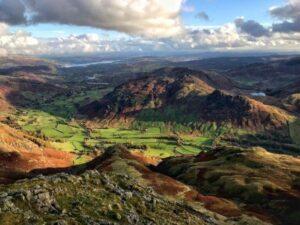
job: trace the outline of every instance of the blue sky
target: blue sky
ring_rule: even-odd
[[[187,12],[183,11],[181,17],[184,24],[188,26],[220,26],[233,21],[238,17],[242,16],[247,20],[255,20],[266,25],[270,25],[274,20],[267,11],[272,6],[281,5],[286,1],[282,0],[186,0],[185,6],[195,10]],[[118,32],[103,30],[96,28],[64,25],[52,24],[37,24],[39,25],[25,26],[12,26],[10,31],[24,30],[28,31],[35,37],[47,38],[58,37],[73,35],[77,35],[89,33],[95,33],[111,39],[122,37],[127,35]],[[196,13],[205,11],[211,19],[209,21],[201,20],[195,17]]]
[[[207,22],[205,21],[201,21],[195,18],[195,13],[183,13],[183,19],[185,24],[190,25],[210,25],[212,26],[217,25],[221,25],[225,23],[232,22],[236,18],[242,16],[248,20],[250,19],[258,21],[261,23],[271,23],[272,19],[268,13],[268,9],[272,6],[281,5],[285,2],[282,0],[187,0],[186,5],[195,6],[195,12],[203,11],[207,13],[211,20]]]
[[[300,0],[151,0],[19,0],[0,0],[0,54],[69,54],[103,52],[136,51],[228,51],[300,51]]]

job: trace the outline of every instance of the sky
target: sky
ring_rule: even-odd
[[[295,52],[300,51],[300,0],[150,0],[0,0],[0,55],[17,54],[39,55],[44,54],[48,55],[81,54],[112,52],[190,51],[291,51]]]

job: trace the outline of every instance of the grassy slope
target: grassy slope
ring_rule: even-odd
[[[48,113],[37,110],[27,110],[16,116],[15,120],[18,125],[24,130],[35,134],[48,140],[56,147],[62,150],[67,151],[82,151],[84,148],[82,143],[83,143],[85,135],[84,132],[85,132],[83,128],[77,124],[71,124],[66,120],[62,118],[51,115]]]
[[[48,142],[15,129],[5,124],[0,123],[0,166],[1,164],[0,173],[0,182],[6,182],[6,180],[14,179],[14,176],[30,171],[34,169],[42,168],[57,167],[67,167],[73,165],[74,161],[74,155],[66,152],[59,151],[50,146]]]
[[[96,100],[97,100],[103,96],[108,92],[112,90],[109,88],[107,89],[98,89],[81,92],[70,97],[63,96],[61,97],[56,98],[53,104],[46,105],[45,109],[43,110],[47,111],[55,113],[54,114],[58,112],[60,113],[62,117],[71,118],[76,114],[77,110],[75,106],[77,104],[82,104]]]
[[[300,146],[300,119],[296,119],[295,121],[290,124],[290,134],[293,140],[296,144]]]
[[[148,156],[166,157],[178,154],[198,154],[201,150],[201,146],[211,145],[211,138],[188,134],[176,136],[170,132],[162,130],[158,128],[149,128],[144,131],[133,129],[112,128],[104,129],[96,129],[88,131],[81,125],[73,121],[71,122],[65,119],[37,110],[29,110],[23,112],[15,117],[16,123],[24,130],[30,132],[47,140],[56,148],[64,151],[81,153],[79,152],[88,152],[92,149],[97,148],[102,148],[116,144],[126,144],[135,145],[137,150],[143,148]]]
[[[256,218],[248,216],[239,210],[236,205],[229,201],[211,196],[203,196],[192,188],[172,179],[152,171],[144,165],[142,161],[134,157],[121,147],[110,149],[101,157],[88,164],[71,169],[69,174],[63,173],[50,176],[39,176],[31,180],[26,179],[10,185],[0,186],[0,224],[6,225],[15,224],[64,224],[68,225],[109,224],[162,224],[179,225],[183,224],[198,225],[212,224],[225,225],[267,225]]]
[[[282,222],[278,224],[299,224],[299,203],[300,199],[299,186],[300,159],[296,157],[271,153],[259,147],[249,149],[236,147],[220,147],[214,151],[207,153],[203,153],[196,157],[188,156],[176,157],[167,159],[159,165],[159,171],[178,179],[185,183],[196,187],[203,193],[221,196],[238,202],[242,202],[249,205],[245,208],[251,208],[258,212],[264,213]]]

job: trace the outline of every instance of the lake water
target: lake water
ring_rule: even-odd
[[[88,63],[72,64],[66,64],[62,66],[65,68],[81,67],[86,67],[92,65],[105,64],[109,64],[118,62],[118,60],[103,60],[105,61],[93,62]]]
[[[254,97],[264,97],[267,95],[263,92],[254,92],[250,94]]]

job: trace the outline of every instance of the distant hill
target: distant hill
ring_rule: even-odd
[[[269,89],[270,90],[283,88],[281,87],[291,84],[300,79],[300,67],[299,58],[288,58],[286,59],[279,59],[266,62],[256,63],[242,66],[226,71],[227,77],[253,88],[263,90]]]
[[[195,60],[179,62],[174,63],[174,66],[188,67],[188,68],[196,70],[206,70],[223,71],[235,69],[241,67],[246,66],[257,63],[262,63],[266,62],[271,61],[273,57],[271,56],[267,56],[265,57],[222,57],[210,58]]]
[[[12,111],[18,107],[22,107],[33,104],[32,97],[36,97],[44,95],[49,96],[54,95],[59,92],[64,92],[63,88],[63,84],[55,81],[53,77],[56,73],[56,66],[49,62],[43,60],[23,57],[19,57],[5,58],[0,58],[0,112],[8,112]]]
[[[175,104],[179,101],[185,101],[186,98],[191,99],[195,96],[204,96],[213,92],[216,88],[229,89],[233,89],[234,87],[230,80],[217,74],[209,74],[202,72],[194,71],[184,68],[165,68],[156,71],[141,78],[129,81],[115,88],[115,90],[104,97],[102,100],[94,102],[80,109],[81,113],[86,114],[92,117],[98,115],[106,117],[111,116],[110,114],[125,114],[134,113],[144,109],[159,108],[171,104]]]
[[[276,89],[273,89],[271,92],[270,90],[270,95],[278,97],[286,97],[290,95],[300,93],[300,77],[299,75],[299,79],[292,83],[288,85],[286,85]]]
[[[120,86],[100,100],[87,105],[80,109],[80,113],[87,115],[91,118],[107,119],[133,117],[138,117],[146,111],[159,110],[162,114],[171,107],[174,111],[181,112],[183,116],[190,115],[194,116],[194,121],[203,122],[214,122],[218,124],[229,123],[241,128],[258,129],[278,128],[286,126],[290,116],[284,111],[272,106],[267,105],[247,97],[231,95],[226,90],[234,90],[234,83],[228,79],[220,75],[201,72],[196,72],[188,69],[178,68],[169,68],[155,71],[152,75],[127,82]],[[224,92],[218,91],[220,89],[225,90]]]
[[[14,68],[28,67],[32,67],[47,66],[52,67],[50,66],[55,66],[55,63],[51,61],[45,59],[37,58],[21,55],[13,55],[5,57],[0,57],[0,69]]]
[[[266,129],[271,128],[278,128],[286,126],[288,122],[291,118],[286,112],[280,109],[273,106],[266,105],[258,101],[242,96],[237,96],[227,95],[219,91],[215,91],[213,94],[207,96],[206,100],[203,102],[201,108],[200,106],[202,116],[201,116],[204,120],[220,122],[229,121],[233,124],[239,127],[258,128]]]

